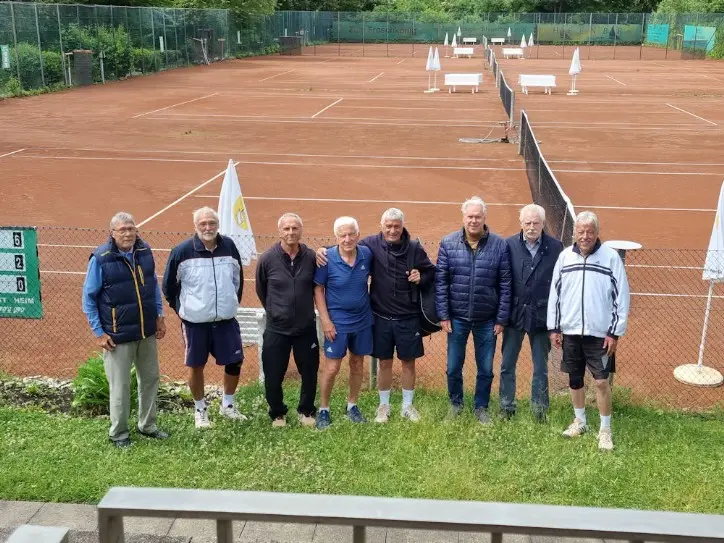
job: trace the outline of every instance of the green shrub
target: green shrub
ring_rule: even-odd
[[[132,48],[132,65],[135,72],[143,72],[145,73],[158,71],[160,64],[159,53],[158,53],[152,49],[140,48]]]
[[[77,375],[73,381],[74,390],[73,407],[87,409],[93,411],[100,411],[106,413],[109,405],[110,397],[108,381],[105,373],[103,359],[100,353],[95,353],[82,365],[78,369]],[[132,411],[137,404],[138,390],[135,367],[131,368],[131,397],[130,404]]]

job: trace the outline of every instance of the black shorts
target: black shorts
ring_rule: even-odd
[[[424,354],[419,317],[411,317],[398,320],[391,320],[375,314],[373,330],[373,356],[381,360],[392,359],[396,348],[398,358],[405,361],[422,357]]]
[[[193,323],[182,320],[182,332],[185,345],[185,365],[191,367],[205,366],[210,353],[215,358],[218,365],[224,365],[235,364],[243,361],[243,353],[239,323],[235,318],[222,321],[203,323]]]
[[[587,366],[595,379],[608,379],[610,373],[615,373],[615,354],[609,357],[603,346],[604,338],[591,336],[563,335],[561,371],[570,374],[584,376]]]

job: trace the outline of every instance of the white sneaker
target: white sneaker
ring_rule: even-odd
[[[422,419],[419,413],[411,404],[401,410],[401,417],[409,419],[412,422],[418,422]]]
[[[599,432],[599,443],[598,447],[600,451],[611,451],[615,448],[612,440],[612,434],[610,428],[605,429],[601,428]]]
[[[375,422],[380,423],[387,423],[389,419],[390,410],[390,406],[387,404],[380,404],[376,411]]]
[[[195,409],[195,427],[198,429],[210,428],[212,425],[209,419],[208,414],[208,410],[209,409],[205,408],[202,410]]]
[[[233,404],[225,408],[222,403],[219,411],[221,415],[228,418],[234,420],[245,421],[249,420],[247,416],[239,412]]]
[[[562,434],[564,437],[571,438],[580,436],[588,430],[587,424],[575,417],[573,421]]]

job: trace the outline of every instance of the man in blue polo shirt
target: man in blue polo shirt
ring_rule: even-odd
[[[320,430],[330,426],[329,399],[342,360],[349,348],[350,353],[349,360],[350,368],[347,416],[353,423],[367,422],[356,405],[363,378],[363,356],[372,354],[373,344],[372,324],[373,320],[368,289],[368,281],[373,263],[371,250],[366,247],[358,246],[359,228],[357,221],[351,217],[339,217],[334,224],[334,231],[338,245],[327,252],[328,264],[317,268],[314,279],[315,285],[315,302],[320,315],[325,338],[324,347],[326,362],[320,382],[321,402],[316,424]]]

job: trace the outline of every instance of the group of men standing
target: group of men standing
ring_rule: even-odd
[[[487,207],[477,196],[462,204],[462,228],[441,240],[436,265],[431,262],[422,245],[411,238],[400,210],[392,207],[382,214],[379,233],[360,239],[360,227],[353,217],[339,217],[334,224],[335,246],[313,250],[302,243],[303,223],[298,214],[286,213],[277,220],[280,240],[259,257],[256,269],[256,293],[267,315],[261,354],[270,419],[274,427],[285,427],[287,418],[282,386],[292,351],[302,382],[297,412],[301,425],[326,429],[332,422],[328,401],[343,359],[349,353],[349,390],[345,416],[354,423],[367,422],[357,404],[363,377],[363,357],[371,355],[379,360],[379,403],[374,420],[382,424],[389,420],[394,353],[402,364],[400,417],[416,423],[422,417],[413,404],[416,359],[424,355],[419,306],[414,291],[434,285],[435,305],[442,330],[447,334],[447,379],[451,418],[463,411],[463,367],[468,339],[472,332],[477,373],[472,410],[482,425],[491,423],[489,408],[497,337],[503,335],[499,409],[505,419],[515,415],[516,367],[524,336],[528,334],[533,364],[531,407],[535,419],[544,423],[549,406],[548,357],[551,343],[563,349],[562,371],[568,373],[575,417],[562,435],[575,438],[588,430],[585,413],[584,376],[587,366],[594,376],[601,419],[599,449],[613,449],[610,427],[611,393],[609,381],[618,339],[625,332],[629,302],[628,284],[620,255],[600,242],[598,217],[585,211],[575,219],[573,245],[565,250],[561,242],[545,233],[545,210],[533,203],[520,210],[521,231],[505,240],[491,231],[486,223]],[[181,319],[190,388],[195,400],[195,423],[198,428],[211,426],[205,402],[203,369],[210,353],[226,371],[220,415],[237,420],[247,419],[233,404],[244,354],[236,315],[244,283],[240,256],[232,240],[218,233],[218,215],[208,207],[194,212],[195,236],[171,250],[161,289],[157,281],[150,249],[138,236],[132,217],[124,212],[112,217],[110,239],[91,255],[83,296],[83,307],[103,352],[110,387],[111,441],[121,448],[131,445],[128,426],[130,366],[136,364],[139,383],[139,433],[161,439],[168,435],[156,427],[155,396],[159,381],[156,343],[165,333],[161,292]],[[315,306],[321,322],[325,360],[321,373]],[[319,376],[320,405],[314,406]]]

